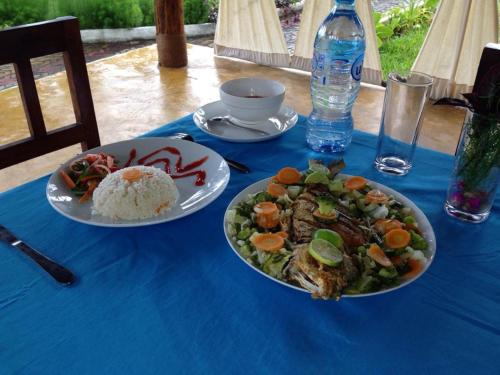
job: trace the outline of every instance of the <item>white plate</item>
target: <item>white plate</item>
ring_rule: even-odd
[[[436,250],[436,241],[434,232],[430,223],[425,215],[412,201],[396,191],[376,182],[368,181],[372,187],[379,189],[387,194],[394,196],[397,200],[412,210],[424,237],[428,243],[428,250],[426,251],[427,261],[423,271],[416,277],[391,288],[375,292],[355,295],[342,295],[342,298],[365,297],[386,293],[398,289],[407,285],[414,281],[427,271],[434,258]],[[249,194],[260,192],[265,190],[271,178],[267,178],[251,185],[236,195],[229,205],[224,216],[224,232],[228,243],[241,260],[253,269],[268,278],[287,287],[304,292],[311,293],[305,289],[275,278],[267,274],[247,261],[238,251],[236,245],[231,239],[228,232],[227,212],[241,202],[246,200]],[[349,175],[339,174],[338,176],[344,178],[350,177]]]
[[[67,217],[79,222],[98,226],[119,227],[129,227],[149,225],[170,221],[189,215],[201,209],[211,203],[223,192],[229,180],[230,174],[228,165],[220,155],[205,146],[196,143],[178,139],[160,138],[139,138],[107,145],[90,150],[72,159],[60,167],[49,179],[46,190],[48,200],[55,210]],[[85,154],[102,152],[113,155],[119,160],[119,166],[123,166],[127,161],[131,150],[136,148],[137,154],[136,160],[156,150],[167,146],[176,147],[181,153],[183,166],[208,155],[207,161],[198,168],[206,172],[205,184],[201,186],[195,186],[195,176],[177,179],[175,182],[180,194],[177,204],[170,210],[161,215],[152,218],[139,220],[125,220],[113,219],[92,213],[92,201],[90,200],[82,204],[76,196],[68,189],[59,176],[60,169],[67,170],[70,163]],[[171,159],[171,165],[175,165],[176,157],[165,150],[154,156]],[[133,161],[131,165],[137,165]]]
[[[193,119],[197,127],[202,131],[210,135],[225,141],[242,143],[259,142],[275,138],[280,136],[295,126],[298,120],[298,114],[289,107],[283,105],[277,115],[272,117],[265,121],[255,124],[245,126],[267,132],[270,135],[265,135],[232,126],[226,126],[222,123],[210,126],[207,125],[207,119],[220,116],[228,116],[229,114],[223,105],[221,101],[217,101],[205,105],[198,109],[193,115]]]

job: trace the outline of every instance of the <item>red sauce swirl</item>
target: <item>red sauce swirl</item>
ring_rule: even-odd
[[[196,176],[195,185],[197,186],[201,186],[205,184],[206,175],[206,171],[201,169],[194,170],[209,160],[207,155],[186,165],[183,165],[181,151],[174,147],[168,146],[154,151],[136,161],[140,165],[151,166],[162,162],[165,172],[168,174],[174,179],[187,178],[187,177]],[[153,160],[148,160],[163,151],[175,155],[177,158],[175,162],[175,172],[172,174],[171,162],[169,158],[157,158]],[[130,151],[128,160],[124,167],[128,167],[137,156],[137,152],[135,148]]]

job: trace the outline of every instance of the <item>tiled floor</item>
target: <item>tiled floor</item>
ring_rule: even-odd
[[[150,45],[155,43],[154,39],[143,41],[136,40],[134,41],[111,43],[104,43],[84,44],[84,50],[87,63],[128,51]],[[32,65],[35,78],[38,79],[64,70],[62,54],[58,53],[51,55],[32,59]],[[17,85],[17,81],[12,64],[0,66],[0,90],[2,90]],[[190,43],[206,46],[213,46],[213,36],[203,37],[190,38]]]

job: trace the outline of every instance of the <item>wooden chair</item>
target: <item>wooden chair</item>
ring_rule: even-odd
[[[22,140],[0,146],[0,169],[10,166],[80,142],[83,150],[99,146],[100,142],[81,39],[78,19],[74,17],[63,17],[55,20],[10,28],[0,31],[0,65],[12,63],[14,66],[31,136]],[[77,122],[51,131],[46,130],[35,83],[30,58],[52,54],[63,51],[65,65],[76,121]]]

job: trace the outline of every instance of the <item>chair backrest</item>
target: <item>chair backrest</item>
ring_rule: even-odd
[[[22,140],[0,146],[0,169],[19,163],[80,142],[83,150],[99,146],[100,142],[81,39],[78,19],[74,17],[63,17],[54,20],[10,28],[0,31],[0,65],[12,63],[15,69],[19,88],[31,136]],[[62,51],[75,115],[76,123],[65,126],[48,132],[45,126],[33,74],[30,58],[52,54]]]

